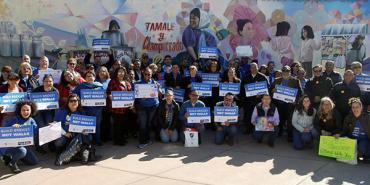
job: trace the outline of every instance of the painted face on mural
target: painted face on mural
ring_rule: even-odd
[[[190,17],[190,26],[193,28],[197,28],[199,25],[199,21],[200,21],[199,17],[198,17],[193,14],[191,14]]]
[[[243,31],[242,29],[241,34],[244,38],[252,39],[255,34],[255,31],[253,27],[253,24],[249,22],[250,23],[246,23],[243,27]]]

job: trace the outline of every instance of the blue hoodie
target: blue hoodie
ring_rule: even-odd
[[[53,119],[57,122],[61,122],[61,125],[64,131],[67,132],[68,132],[69,128],[70,118],[71,114],[74,114],[85,115],[83,111],[70,112],[68,109],[64,108],[58,110],[55,116],[55,119]]]
[[[103,85],[99,82],[95,82],[92,84],[90,84],[86,82],[77,86],[73,91],[73,93],[77,94],[80,98],[81,96],[81,90],[86,89],[92,89],[99,90],[103,90]],[[95,113],[102,110],[104,108],[102,107],[85,106],[83,107],[87,114],[92,115],[96,115],[93,113]]]

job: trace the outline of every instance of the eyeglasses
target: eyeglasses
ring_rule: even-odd
[[[74,103],[79,101],[78,100],[69,100],[70,103]]]

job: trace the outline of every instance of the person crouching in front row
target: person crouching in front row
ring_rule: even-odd
[[[271,103],[271,99],[270,95],[266,94],[265,93],[262,97],[261,103],[258,104],[254,109],[252,114],[251,123],[255,126],[255,130],[253,134],[253,137],[260,143],[262,142],[264,135],[268,135],[268,145],[273,148],[274,144],[275,138],[278,131],[279,119],[279,115],[277,109],[275,105]]]

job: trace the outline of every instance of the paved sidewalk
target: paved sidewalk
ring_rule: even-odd
[[[52,166],[56,156],[49,154],[40,157],[42,163],[35,167],[20,166],[25,171],[17,175],[12,175],[7,167],[0,163],[0,184],[15,184],[30,185],[37,184],[68,185],[72,184],[81,185],[123,184],[142,185],[159,185],[212,184],[233,185],[231,184],[254,185],[282,184],[287,185],[328,184],[334,185],[343,184],[370,184],[370,165],[361,164],[356,166],[340,163],[332,159],[317,156],[316,150],[295,151],[284,139],[278,139],[274,148],[270,148],[265,144],[257,144],[248,136],[242,135],[238,137],[238,142],[233,146],[224,145],[218,146],[213,144],[213,134],[209,132],[200,148],[185,148],[179,144],[164,144],[156,142],[147,148],[140,150],[135,147],[137,141],[130,140],[128,146],[120,147],[107,144],[97,148],[97,153],[102,154],[104,159],[96,163],[83,166],[78,163],[74,163],[61,167]]]

